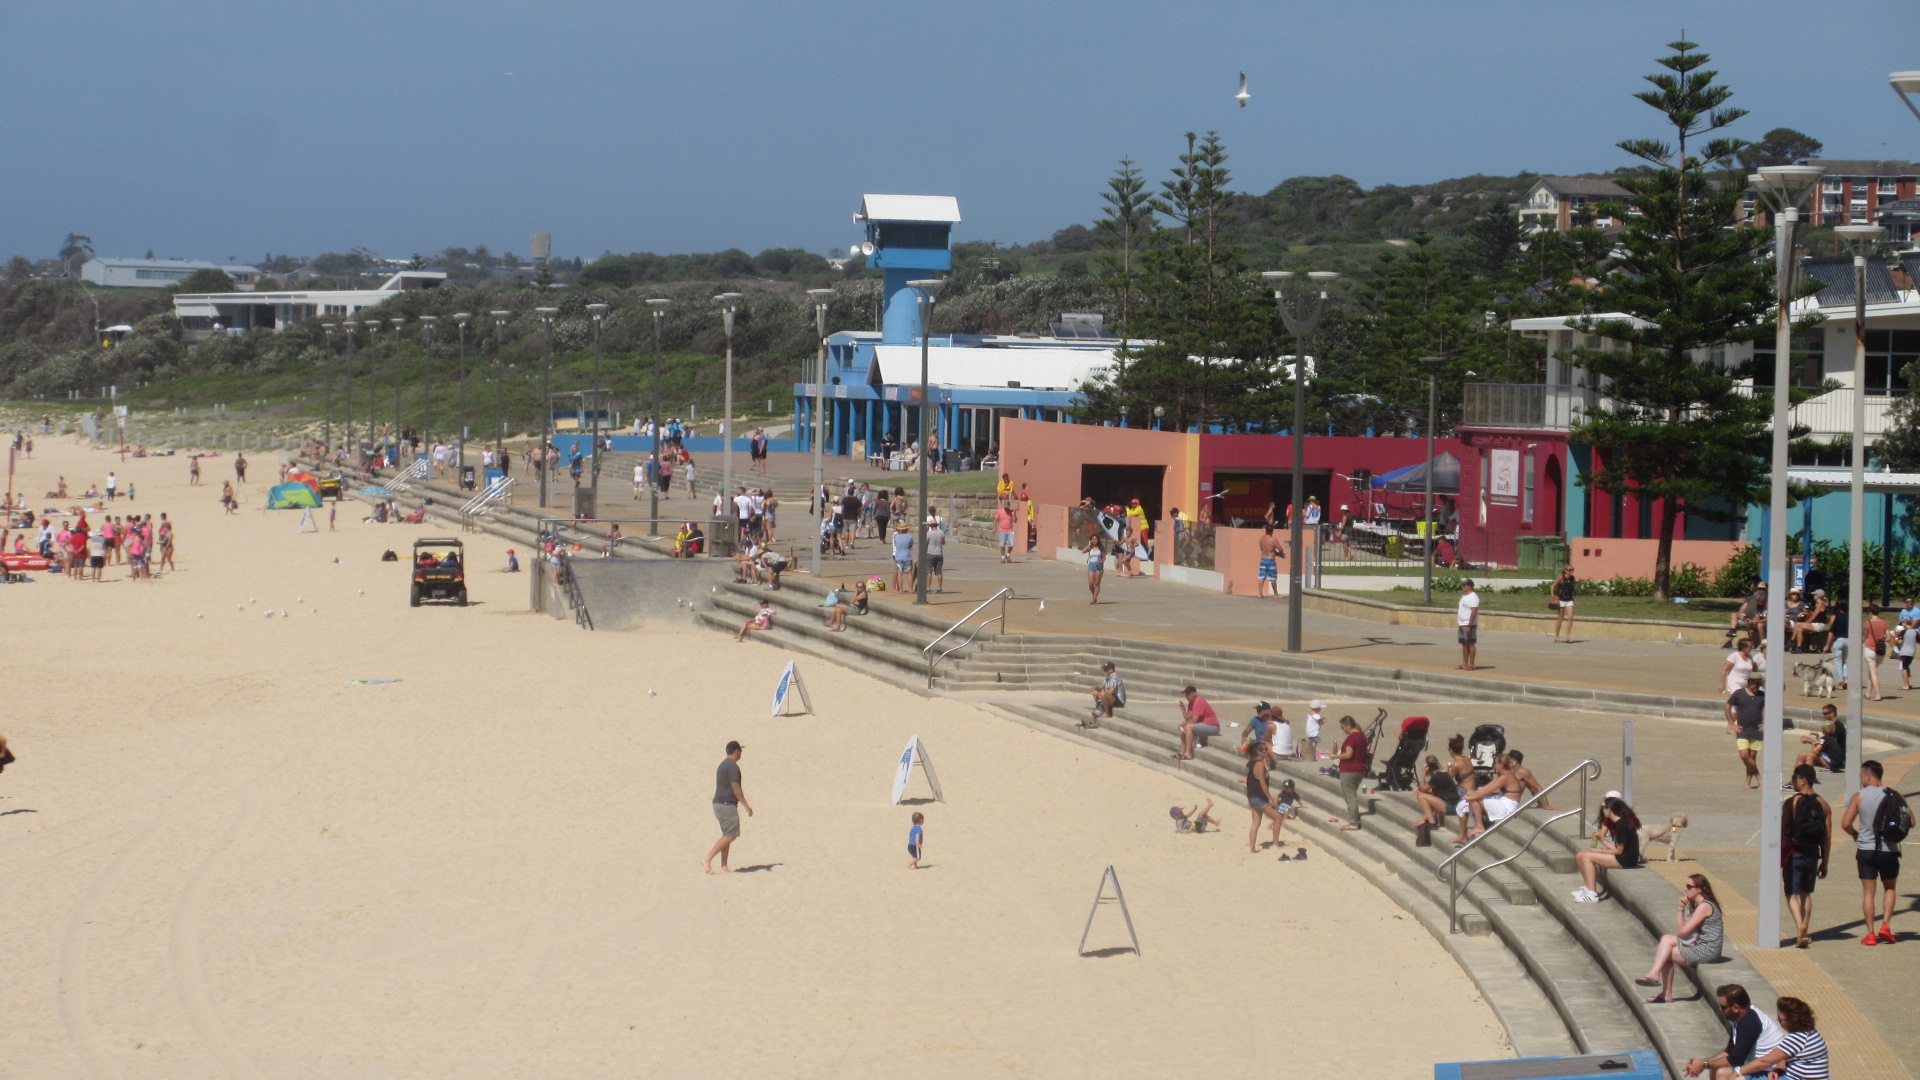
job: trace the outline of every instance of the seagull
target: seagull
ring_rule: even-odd
[[[506,71],[502,73],[505,76],[510,77],[514,74],[510,71]]]
[[[653,689],[649,688],[647,692],[649,696],[657,696]]]
[[[1038,605],[1036,610],[1036,614],[1043,613],[1045,609],[1045,601],[1041,600]]]
[[[1239,77],[1239,84],[1238,91],[1234,96],[1241,108],[1245,108],[1250,98],[1249,92],[1247,88],[1247,78],[1243,71]]]

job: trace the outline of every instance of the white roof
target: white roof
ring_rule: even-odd
[[[220,264],[204,260],[125,258],[96,256],[86,261],[108,267],[123,268],[180,270],[218,269],[228,272],[260,273],[257,267],[247,265],[235,265]]]
[[[1579,330],[1578,322],[1589,317],[1596,323],[1611,322],[1626,322],[1638,329],[1652,328],[1655,324],[1625,313],[1611,312],[1594,314],[1590,316],[1574,315],[1515,319],[1510,321],[1509,328],[1514,331],[1536,331]]]
[[[182,318],[191,317],[201,317],[212,318],[217,316],[217,310],[209,303],[184,303],[176,296],[175,305],[175,315]]]
[[[1074,390],[1094,374],[1107,370],[1114,363],[1112,350],[1076,348],[1025,348],[1009,349],[933,346],[928,349],[928,382],[935,385],[980,388],[1007,388],[1011,382],[1024,389]],[[918,345],[877,345],[873,351],[882,383],[913,386],[919,384],[921,351]]]
[[[1867,469],[1864,473],[1863,490],[1868,493],[1882,493],[1911,494],[1920,493],[1920,473],[1889,473]],[[1844,491],[1850,489],[1850,469],[1807,469],[1789,468],[1788,473],[1790,482],[1826,491]]]
[[[957,223],[962,221],[956,197],[948,196],[872,194],[864,194],[860,210],[855,215],[855,221],[888,222],[920,222]]]

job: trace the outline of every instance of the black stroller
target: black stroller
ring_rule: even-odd
[[[1429,719],[1425,717],[1408,717],[1403,720],[1398,743],[1393,753],[1386,761],[1381,777],[1389,791],[1412,791],[1416,783],[1418,765],[1428,746]]]
[[[1467,754],[1476,772],[1476,782],[1483,785],[1491,777],[1495,769],[1495,759],[1505,753],[1507,746],[1503,725],[1481,724],[1475,728],[1467,744]]]

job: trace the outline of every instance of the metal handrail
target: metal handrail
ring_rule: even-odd
[[[491,512],[501,500],[510,496],[511,489],[515,481],[513,477],[502,477],[468,500],[459,510],[463,524],[470,529],[474,527],[473,522],[478,518]]]
[[[927,658],[927,671],[928,687],[932,687],[938,665],[953,653],[971,644],[986,627],[998,621],[1004,630],[1006,623],[1006,601],[1017,595],[1011,587],[1004,587],[988,598],[927,645],[922,651]],[[979,624],[966,640],[936,656],[932,654],[933,648],[965,626],[973,617],[997,600],[1001,603],[1001,609],[998,615]]]
[[[1571,770],[1522,802],[1513,814],[1495,823],[1445,859],[1435,868],[1436,876],[1449,882],[1450,933],[1460,933],[1458,899],[1477,877],[1491,869],[1511,862],[1529,850],[1532,844],[1547,827],[1564,818],[1579,815],[1584,830],[1584,817],[1588,794],[1588,782],[1599,778],[1602,766],[1594,759],[1585,759]],[[1574,809],[1562,812],[1540,823],[1514,854],[1475,869],[1464,882],[1460,881],[1456,860],[1519,818],[1521,812],[1532,807],[1561,785],[1577,775],[1580,780],[1580,805]]]
[[[571,556],[562,549],[556,552],[558,559],[556,567],[563,575],[567,602],[574,612],[577,624],[589,630],[595,629],[583,594],[579,588],[576,576],[571,568]]]
[[[423,478],[429,467],[427,458],[417,458],[383,485],[382,489],[389,495],[395,494],[410,487],[413,480]]]

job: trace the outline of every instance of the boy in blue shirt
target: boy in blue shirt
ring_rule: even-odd
[[[922,845],[924,837],[924,814],[916,811],[912,816],[912,825],[909,832],[907,849],[910,855],[908,867],[912,869],[918,869],[922,851]]]

